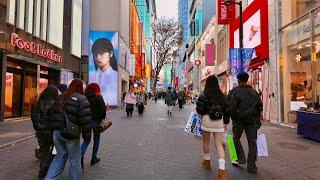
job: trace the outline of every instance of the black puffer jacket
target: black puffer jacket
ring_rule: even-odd
[[[246,123],[252,123],[256,121],[259,127],[261,124],[260,120],[260,116],[262,109],[262,102],[259,95],[257,91],[252,88],[252,86],[246,85],[240,85],[232,91],[230,102],[229,101],[230,107],[230,111],[232,115],[232,119]]]
[[[217,104],[213,101],[215,100],[209,97],[209,96],[204,93],[201,93],[198,99],[196,109],[197,113],[202,116],[204,115],[208,115],[210,111],[211,107],[212,109],[213,104]],[[227,110],[227,104],[225,98],[226,97],[222,97],[222,99],[224,99],[222,104],[220,104],[223,110],[223,118],[224,124],[229,124],[230,120],[226,110]]]
[[[50,130],[47,123],[47,113],[57,98],[58,96],[58,90],[56,87],[49,85],[48,87],[44,89],[44,90],[40,95],[38,99],[35,103],[31,108],[30,114],[34,129],[37,131]]]
[[[106,117],[106,107],[102,96],[101,95],[99,96],[95,95],[95,91],[90,89],[91,90],[87,90],[86,94],[85,94],[88,99],[88,100],[90,104],[91,112],[91,116],[92,120],[93,120],[99,123]]]
[[[91,133],[91,113],[90,106],[89,102],[85,96],[78,93],[75,93],[71,94],[70,98],[66,100],[65,104],[63,107],[68,117],[69,121],[79,126],[83,134]],[[53,130],[60,130],[63,126],[64,128],[64,123],[62,120],[60,112],[60,101],[63,95],[64,94],[62,94],[50,109],[48,113],[48,126]]]

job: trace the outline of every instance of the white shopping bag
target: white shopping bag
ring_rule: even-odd
[[[263,157],[268,157],[268,150],[267,145],[266,138],[265,134],[264,134],[260,132],[258,132],[257,140],[257,144],[258,156]]]
[[[191,112],[189,117],[187,121],[186,127],[185,128],[185,132],[193,134],[197,136],[202,136],[201,123],[201,117],[195,112]]]
[[[52,154],[55,155],[57,155],[57,152],[55,146],[54,146],[52,150]]]

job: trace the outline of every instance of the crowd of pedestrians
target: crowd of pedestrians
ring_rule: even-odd
[[[99,128],[106,117],[106,105],[101,94],[99,85],[95,83],[90,83],[87,88],[85,84],[81,79],[74,79],[68,87],[62,84],[58,86],[49,85],[37,98],[31,109],[31,117],[38,141],[39,147],[36,151],[37,156],[40,160],[39,179],[59,179],[65,167],[67,160],[70,162],[69,173],[69,179],[82,179],[82,172],[84,169],[84,158],[93,133],[93,149],[91,157],[91,166],[101,161],[97,156],[100,142],[100,133]],[[213,75],[207,78],[204,90],[199,96],[196,101],[196,110],[201,118],[202,140],[203,155],[202,166],[206,169],[211,169],[211,156],[209,147],[211,135],[213,136],[218,162],[218,179],[221,180],[227,179],[227,175],[225,155],[225,149],[223,146],[223,138],[228,128],[228,124],[232,121],[232,126],[233,138],[238,160],[232,164],[236,166],[246,164],[248,172],[253,173],[257,173],[256,159],[257,161],[257,131],[261,125],[260,116],[262,109],[262,102],[258,93],[251,86],[247,84],[249,76],[247,73],[241,73],[237,75],[238,82],[238,86],[230,90],[227,96],[221,91],[217,77]],[[142,115],[150,95],[143,92],[133,92],[130,88],[127,93],[123,94],[123,101],[125,105],[125,110],[128,117],[132,116],[136,105],[139,115]],[[182,90],[177,91],[170,86],[163,95],[165,103],[167,106],[167,114],[171,117],[173,107],[178,103],[180,111],[188,101],[188,95]],[[246,158],[240,139],[244,130],[246,134],[249,148],[248,157]],[[155,102],[157,102],[158,94],[154,93]],[[52,154],[53,149],[56,149],[56,155]],[[84,140],[80,147],[80,138]]]

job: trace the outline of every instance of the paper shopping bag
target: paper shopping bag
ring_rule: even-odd
[[[197,136],[202,136],[201,123],[201,117],[195,112],[191,112],[189,117],[187,121],[186,127],[185,128],[185,132],[193,134]]]
[[[234,143],[233,138],[233,136],[229,134],[227,136],[227,142],[230,155],[231,163],[235,163],[238,159]]]
[[[257,144],[258,156],[263,157],[268,157],[268,151],[266,139],[265,134],[261,133],[258,133],[257,140]]]

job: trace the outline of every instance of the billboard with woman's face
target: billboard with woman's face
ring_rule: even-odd
[[[101,90],[101,94],[106,104],[113,106],[117,106],[118,92],[118,70],[117,66],[119,54],[118,43],[119,45],[118,38],[118,32],[90,31],[90,43],[89,66],[89,83],[95,83],[99,84]]]

